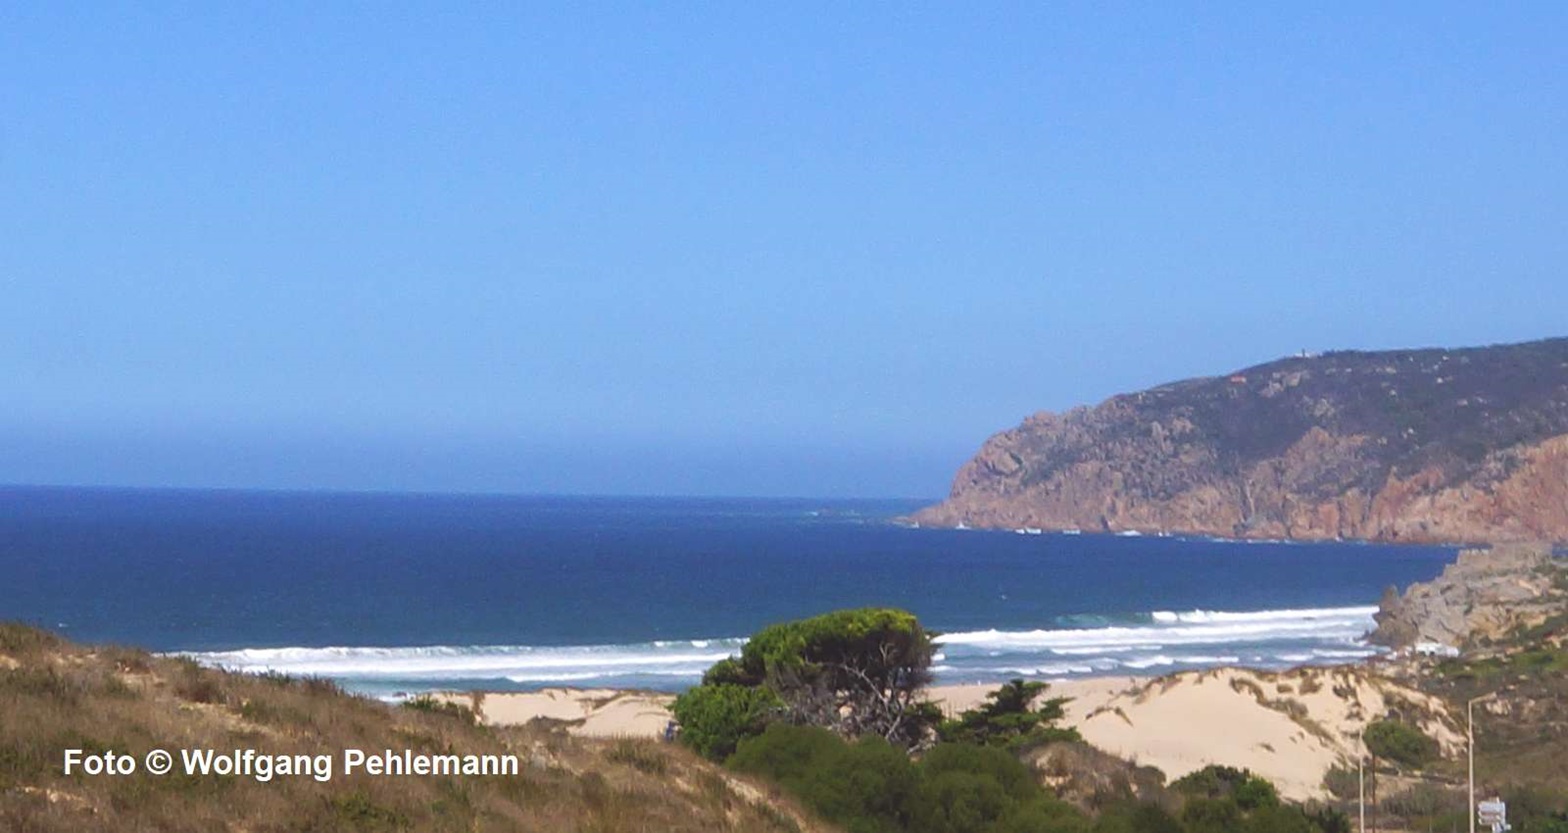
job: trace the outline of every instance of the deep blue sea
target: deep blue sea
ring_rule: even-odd
[[[0,618],[37,623],[77,640],[138,645],[233,668],[322,675],[378,697],[434,688],[525,689],[553,685],[683,688],[762,625],[850,606],[891,605],[909,609],[944,636],[935,669],[942,683],[1156,672],[1224,663],[1269,667],[1354,660],[1374,652],[1361,641],[1383,588],[1434,578],[1455,552],[1435,547],[1220,542],[1202,539],[911,529],[889,522],[920,504],[907,501],[595,498],[126,490],[0,487]]]

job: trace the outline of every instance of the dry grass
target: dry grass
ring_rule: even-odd
[[[94,830],[280,833],[296,831],[804,831],[824,829],[787,804],[762,797],[684,750],[656,743],[585,741],[538,729],[501,730],[475,725],[466,709],[399,708],[344,693],[321,680],[229,674],[128,649],[77,647],[30,627],[0,623],[0,759],[0,830],[36,833]],[[269,754],[332,754],[340,765],[343,748],[466,754],[517,754],[524,770],[517,777],[392,777],[344,776],[339,765],[327,784],[305,777],[278,778],[264,784],[248,777],[135,775],[112,778],[62,774],[65,748],[142,754],[154,748],[256,749]]]

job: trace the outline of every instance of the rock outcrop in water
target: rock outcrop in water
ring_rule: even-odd
[[[1113,398],[1095,407],[1033,415],[1017,427],[993,436],[958,473],[948,499],[911,517],[922,525],[1190,533],[1243,538],[1461,542],[1568,539],[1568,337],[1520,344],[1478,348],[1335,353],[1287,358],[1224,376],[1187,380]]]
[[[1511,544],[1485,549],[1466,550],[1433,582],[1413,584],[1403,595],[1392,591],[1385,596],[1375,617],[1379,625],[1368,638],[1373,643],[1401,649],[1427,642],[1456,647],[1494,642],[1563,614],[1568,608],[1568,562],[1553,558],[1549,546]]]

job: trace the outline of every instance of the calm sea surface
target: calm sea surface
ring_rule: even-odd
[[[887,522],[919,504],[894,501],[583,498],[0,488],[0,617],[44,625],[77,640],[118,642],[195,655],[212,665],[326,675],[378,696],[430,688],[522,689],[564,684],[683,688],[763,624],[845,607],[886,604],[907,608],[945,636],[936,671],[947,682],[1156,672],[1234,662],[1265,667],[1353,660],[1373,652],[1360,641],[1383,588],[1431,578],[1454,556],[1449,548],[1336,544],[1234,543],[1195,539],[908,529]]]

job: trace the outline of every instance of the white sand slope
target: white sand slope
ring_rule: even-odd
[[[671,717],[668,707],[675,697],[666,694],[608,689],[577,689],[553,688],[527,693],[449,693],[438,695],[441,699],[472,707],[483,722],[495,725],[521,725],[537,719],[563,722],[568,733],[591,737],[658,737]]]
[[[1364,749],[1359,736],[1365,724],[1394,712],[1416,721],[1452,755],[1462,751],[1463,738],[1441,702],[1355,665],[1330,668],[1304,668],[1276,673],[1227,668],[1181,673],[1154,679],[1121,678],[1069,681],[1053,684],[1048,696],[1070,696],[1065,723],[1076,727],[1090,744],[1129,760],[1158,767],[1172,780],[1212,763],[1247,768],[1275,783],[1285,797],[1297,800],[1323,796],[1322,777],[1332,766],[1353,761]],[[948,709],[966,709],[981,701],[988,686],[934,688],[932,696],[945,700]]]
[[[1363,750],[1359,736],[1364,725],[1394,711],[1418,723],[1452,755],[1462,751],[1463,738],[1441,702],[1357,666],[1306,668],[1276,673],[1227,668],[1181,673],[1159,678],[1101,678],[1054,682],[1047,696],[1070,696],[1065,723],[1076,727],[1090,744],[1138,763],[1159,767],[1171,780],[1213,763],[1247,768],[1275,783],[1285,797],[1296,800],[1323,796],[1322,776],[1334,765],[1350,762]],[[673,697],[666,694],[609,690],[550,689],[527,693],[447,694],[442,698],[473,707],[485,722],[498,725],[521,724],[537,719],[562,721],[571,734],[595,737],[657,737],[664,731]],[[995,686],[978,684],[932,688],[929,695],[950,714],[977,706]]]

